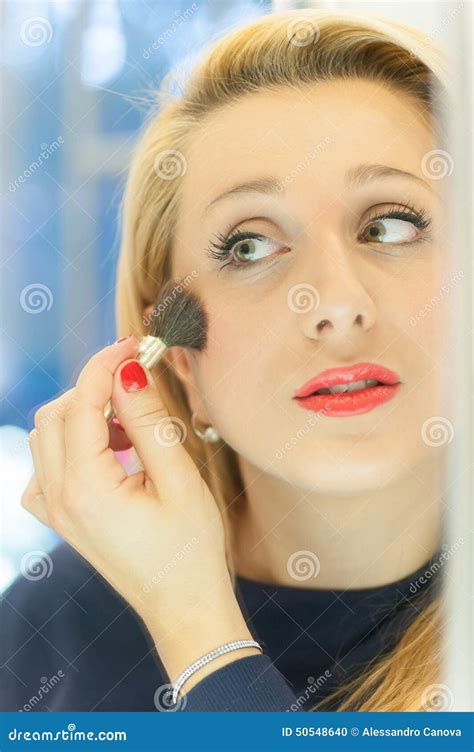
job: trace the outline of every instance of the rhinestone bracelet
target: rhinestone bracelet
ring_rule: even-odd
[[[201,667],[220,655],[245,647],[256,647],[263,653],[263,647],[254,640],[248,639],[243,640],[238,640],[227,643],[219,647],[214,649],[194,662],[182,672],[176,681],[173,686],[172,702],[175,704],[180,690],[186,680]]]

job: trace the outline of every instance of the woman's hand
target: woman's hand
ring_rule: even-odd
[[[181,441],[179,424],[169,416],[149,370],[144,368],[144,388],[138,389],[141,371],[127,368],[137,353],[138,339],[131,337],[105,348],[94,355],[80,373],[76,386],[40,408],[35,415],[35,428],[29,435],[35,472],[22,497],[21,504],[44,523],[52,528],[89,561],[142,618],[153,637],[162,661],[173,680],[188,665],[207,651],[226,641],[251,637],[235,597],[226,562],[224,531],[221,516],[215,500]],[[135,447],[144,469],[129,476],[112,450],[122,443]],[[126,436],[122,440],[108,427],[103,412],[110,397]],[[126,392],[120,376],[124,369],[137,379]]]

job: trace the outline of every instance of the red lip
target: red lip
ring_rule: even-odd
[[[398,391],[401,383],[398,374],[378,364],[364,362],[343,368],[336,368],[325,370],[296,390],[294,397],[302,407],[315,411],[319,411],[330,416],[338,417],[358,414],[366,412],[394,397]],[[344,384],[365,379],[374,379],[381,382],[381,385],[348,392],[314,395],[315,391],[322,388],[328,388],[338,384]]]

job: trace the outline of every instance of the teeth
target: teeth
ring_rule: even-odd
[[[344,384],[336,385],[330,388],[324,388],[316,390],[316,394],[343,393],[343,392],[359,390],[368,387],[376,386],[380,383],[378,380],[372,379],[367,379]]]

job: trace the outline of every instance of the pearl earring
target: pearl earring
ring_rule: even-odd
[[[220,440],[220,437],[216,429],[211,425],[207,426],[203,432],[197,427],[196,422],[196,413],[193,412],[191,418],[191,424],[194,432],[202,441],[210,443],[214,443]]]

